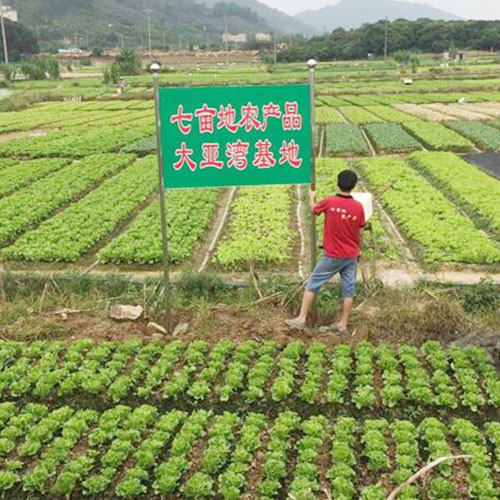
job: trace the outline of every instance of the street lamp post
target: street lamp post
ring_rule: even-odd
[[[310,99],[311,113],[310,117],[311,139],[311,190],[316,191],[316,157],[315,130],[316,126],[315,113],[315,71],[318,63],[314,58],[307,61],[307,65],[309,70],[309,81]],[[311,269],[313,270],[316,264],[316,229],[315,222],[313,219],[311,226]]]
[[[312,58],[306,62],[309,70],[309,83],[310,105],[310,119],[311,141],[311,178],[310,189],[315,192],[316,189],[316,153],[315,132],[316,128],[315,111],[315,75],[316,67],[318,63],[315,59]],[[311,272],[313,271],[316,265],[317,249],[317,244],[316,223],[314,215],[312,215],[310,239],[311,265]],[[317,311],[316,304],[313,304],[311,315],[312,323],[315,324],[317,317]]]
[[[161,225],[162,237],[164,283],[165,289],[164,295],[165,307],[165,325],[169,334],[171,327],[171,295],[170,272],[168,245],[167,222],[167,210],[164,183],[163,164],[163,156],[161,134],[161,126],[159,100],[159,73],[161,68],[160,64],[156,62],[150,65],[150,70],[153,76],[154,91],[155,99],[155,109],[157,144],[157,154],[160,185],[160,194]]]

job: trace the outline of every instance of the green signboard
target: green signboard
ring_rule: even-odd
[[[159,93],[159,104],[164,183],[165,189],[249,185],[294,184],[306,184],[311,182],[311,105],[308,85],[284,85],[276,86],[174,88],[160,88]]]

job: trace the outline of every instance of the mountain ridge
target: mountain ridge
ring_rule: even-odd
[[[295,15],[295,19],[306,24],[315,24],[320,30],[331,31],[337,28],[352,29],[367,23],[375,23],[387,17],[390,21],[402,18],[409,20],[416,20],[420,18],[427,18],[435,20],[462,20],[459,16],[436,8],[426,4],[415,3],[399,0],[341,0],[337,3],[315,10],[309,9]]]
[[[65,39],[76,45],[92,47],[111,47],[120,45],[146,48],[148,44],[148,8],[150,12],[152,43],[153,47],[160,48],[182,44],[186,47],[187,43],[205,45],[208,34],[209,44],[220,44],[222,34],[225,30],[225,18],[227,18],[229,31],[253,33],[272,30],[263,17],[244,6],[239,6],[234,3],[216,3],[211,7],[193,0],[9,0],[18,10],[19,20],[36,34],[43,49],[54,49],[61,45]]]
[[[290,33],[299,33],[307,35],[311,35],[319,33],[319,30],[314,26],[303,23],[294,16],[291,16],[275,8],[270,7],[265,3],[258,0],[198,0],[201,2],[209,6],[214,5],[219,2],[232,3],[244,8],[249,8],[267,21],[270,27],[279,31]]]

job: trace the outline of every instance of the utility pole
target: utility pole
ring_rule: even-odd
[[[274,48],[274,65],[278,64],[277,63],[277,49],[276,32],[274,31],[273,30]]]
[[[0,20],[2,35],[3,46],[4,52],[4,62],[9,65],[8,49],[5,29],[3,11],[3,4],[2,0],[0,0]]]
[[[388,19],[386,16],[384,27],[385,25],[384,40],[384,59],[387,59],[388,43]]]
[[[210,49],[209,48],[209,35],[208,30],[206,26],[203,26],[203,30],[205,34],[206,39],[205,46],[206,50]]]
[[[152,11],[151,9],[146,9],[147,18],[148,22],[148,36],[149,56],[151,62],[152,60],[152,49],[151,30],[151,20],[150,18]]]
[[[229,64],[229,56],[228,37],[228,26],[227,17],[225,14],[224,18],[225,24],[225,39],[226,59],[226,66],[230,65]]]

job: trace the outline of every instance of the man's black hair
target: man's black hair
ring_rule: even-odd
[[[345,170],[339,173],[337,183],[340,190],[344,192],[349,192],[353,190],[357,183],[358,179],[356,173],[351,170]]]

